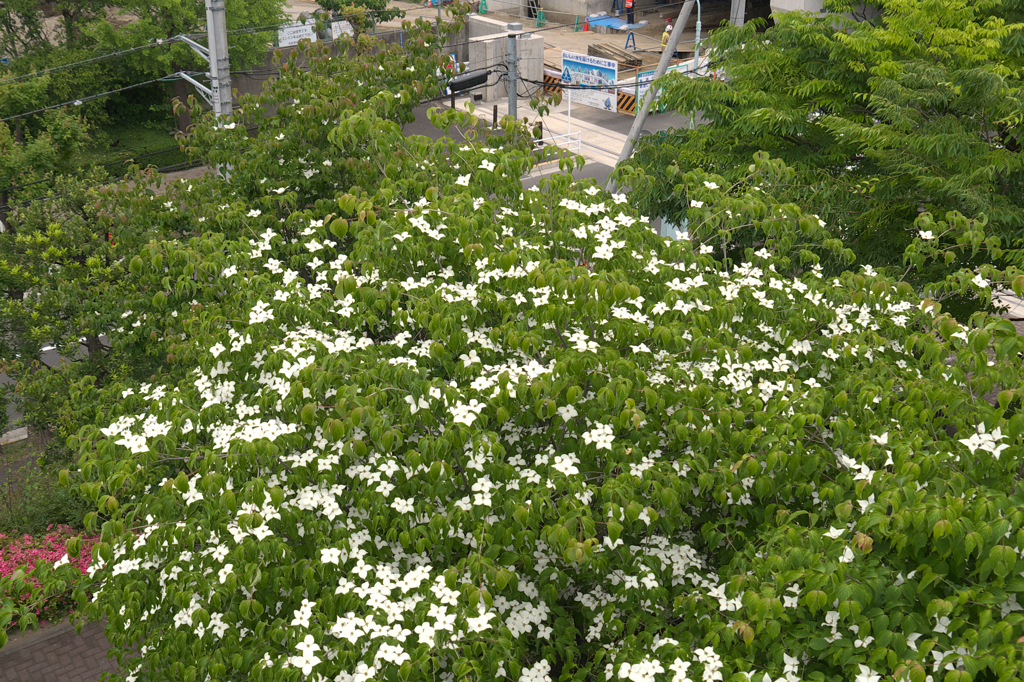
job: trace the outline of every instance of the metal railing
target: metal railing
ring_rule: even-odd
[[[557,135],[547,135],[538,140],[538,145],[543,145],[554,146],[580,155],[582,144],[580,131]]]

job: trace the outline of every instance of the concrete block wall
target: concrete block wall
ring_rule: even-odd
[[[488,36],[503,35],[507,32],[507,21],[496,19],[486,15],[472,14],[467,17],[466,31],[468,40]]]
[[[544,9],[546,14],[551,14],[550,20],[567,24],[573,22],[566,20],[570,16],[579,16],[581,23],[587,15],[603,12],[612,14],[612,0],[540,0],[540,6]],[[654,5],[654,0],[650,0],[649,4]]]
[[[467,70],[494,69],[505,63],[507,56],[507,32],[500,35],[483,36],[469,39],[469,57],[467,61]],[[519,73],[522,78],[538,82],[543,81],[544,40],[542,35],[534,34],[519,34],[517,49],[519,60]],[[508,94],[507,83],[503,81],[499,83],[496,75],[492,75],[488,82],[492,84],[482,90],[484,102],[491,102],[507,98]],[[518,94],[523,97],[536,90],[537,84],[519,81]]]

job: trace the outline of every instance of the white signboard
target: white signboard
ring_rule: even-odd
[[[678,72],[693,78],[699,73],[707,76],[708,57],[704,56],[699,58],[699,70],[697,73],[693,72],[693,60],[690,59],[668,68],[666,72]],[[636,81],[637,85],[637,98],[640,102],[646,94],[654,77],[655,69],[638,73]]]
[[[331,24],[331,35],[333,40],[338,40],[343,35],[350,36],[354,36],[354,29],[350,22],[346,20],[339,21],[333,21]]]
[[[637,87],[637,100],[641,101],[646,95],[654,78],[655,70],[651,70],[638,73],[636,81]],[[688,73],[693,63],[688,61],[688,62],[667,68],[667,72],[679,71],[685,74]]]
[[[617,91],[616,87],[618,63],[617,61],[564,51],[562,55],[562,83],[566,85],[584,86],[580,89],[573,89],[571,96],[572,102],[610,111],[617,111]]]
[[[281,26],[278,30],[278,47],[287,47],[297,45],[301,39],[308,39],[314,42],[318,39],[315,29],[315,21],[310,20],[305,24],[299,22],[295,22]]]

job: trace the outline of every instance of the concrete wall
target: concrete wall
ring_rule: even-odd
[[[789,11],[802,11],[820,14],[824,14],[823,4],[822,0],[771,0],[771,9],[773,13]],[[880,15],[880,11],[874,7],[869,7],[862,5],[859,11],[848,15],[860,19],[872,19]]]
[[[467,70],[492,69],[505,62],[507,55],[507,32],[497,36],[486,36],[469,39],[469,56],[467,62]],[[519,34],[517,49],[519,60],[519,73],[522,78],[538,82],[543,81],[544,40],[542,34]],[[506,98],[508,94],[507,83],[503,81],[499,83],[495,74],[489,80],[490,85],[482,90],[484,102],[491,102]],[[520,81],[518,91],[520,96],[525,97],[536,90],[537,84]]]
[[[545,18],[550,22],[566,24],[573,24],[578,16],[582,24],[584,16],[600,12],[611,13],[612,5],[612,0],[537,0],[537,5],[545,11]],[[488,11],[498,12],[520,18],[525,22],[534,20],[528,17],[527,0],[487,0]],[[643,4],[656,5],[656,0],[643,0],[643,3],[638,3],[638,8]]]
[[[472,14],[467,17],[466,31],[468,40],[487,36],[504,35],[507,31],[507,22],[504,20],[499,20],[486,15]]]
[[[800,11],[820,13],[822,9],[823,0],[772,0],[771,5],[772,12]]]

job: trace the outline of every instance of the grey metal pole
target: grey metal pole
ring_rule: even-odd
[[[694,56],[693,69],[695,75],[699,69],[699,59],[701,36],[702,29],[701,20],[701,0],[697,0],[697,16],[695,38]]]
[[[517,44],[519,32],[523,30],[522,23],[508,23],[507,28],[509,32],[507,47],[508,75],[508,114],[515,120],[517,120],[518,75],[518,55]]]
[[[232,113],[233,107],[226,26],[225,0],[206,0],[207,25],[210,59],[210,71],[211,87],[214,113],[219,117],[228,116]]]
[[[731,0],[730,23],[736,26],[740,26],[744,25],[746,9],[746,0]]]
[[[696,0],[687,0],[681,9],[675,25],[663,52],[647,94],[643,99],[641,105],[616,163],[617,165],[630,157],[633,151],[635,143],[643,129],[647,115],[653,101],[657,82],[666,72],[682,34],[683,28],[688,20]],[[605,188],[609,192],[614,191],[616,186],[614,180],[609,178]]]

